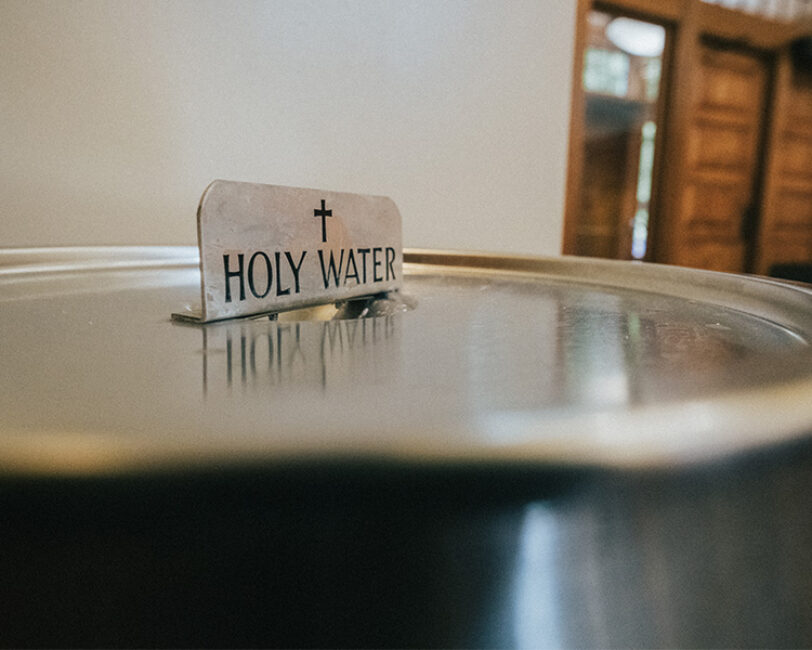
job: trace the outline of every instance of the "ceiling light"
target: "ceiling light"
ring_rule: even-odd
[[[665,30],[662,26],[625,17],[619,17],[612,20],[606,28],[606,36],[614,45],[631,55],[645,57],[653,57],[661,55],[665,44]]]

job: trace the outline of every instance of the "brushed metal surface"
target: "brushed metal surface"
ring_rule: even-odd
[[[385,197],[250,183],[216,180],[207,187],[201,198],[197,214],[198,241],[201,261],[201,308],[177,313],[179,319],[207,322],[248,315],[266,313],[374,294],[399,288],[402,283],[402,229],[400,213],[392,200]]]
[[[0,252],[0,365],[0,464],[6,472],[93,473],[155,465],[196,465],[226,460],[331,457],[440,461],[647,465],[692,461],[804,436],[812,430],[812,295],[809,290],[761,279],[647,265],[572,259],[544,259],[410,251],[406,257],[404,295],[417,304],[413,310],[389,309],[376,318],[324,321],[242,320],[196,327],[170,322],[170,311],[198,299],[199,277],[193,249],[171,247],[154,249],[66,249]]]

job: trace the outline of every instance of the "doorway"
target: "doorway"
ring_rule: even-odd
[[[584,99],[582,170],[578,192],[580,199],[574,225],[571,254],[621,259],[651,259],[649,235],[653,221],[654,170],[658,127],[661,109],[660,92],[667,32],[664,26],[604,10],[590,8],[586,16],[586,37],[583,52],[583,67],[580,81]]]

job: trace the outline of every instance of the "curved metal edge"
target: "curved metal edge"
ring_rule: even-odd
[[[530,274],[562,281],[670,296],[698,302],[709,303],[749,314],[791,329],[807,343],[812,342],[812,288],[759,276],[732,274],[659,264],[567,256],[557,257],[509,256],[496,254],[412,249],[404,253],[404,263],[422,267],[463,272],[481,271]]]
[[[488,431],[499,429],[498,441],[467,450],[402,446],[365,451],[383,459],[407,462],[491,462],[495,460],[549,465],[600,466],[618,468],[648,468],[692,464],[793,440],[812,434],[812,402],[804,398],[812,393],[812,378],[805,378],[762,391],[733,392],[720,398],[654,406],[624,412],[608,411],[570,415],[534,412],[494,414],[494,420],[478,423],[486,439]],[[553,258],[413,249],[406,249],[403,261],[419,272],[494,272],[548,277],[563,281],[665,294],[722,305],[751,313],[763,312],[770,321],[785,313],[808,337],[812,322],[812,292],[809,288],[755,276],[743,276],[661,265],[569,257]],[[64,456],[66,440],[64,433],[32,435],[30,431],[4,437],[0,444],[2,472],[82,473],[130,471],[138,467],[152,466],[161,457],[171,466],[199,466],[206,454],[190,462],[189,450],[177,441],[166,441],[171,448],[156,448],[137,440],[122,440],[101,436],[93,437],[93,448],[105,458],[97,464],[92,458],[70,460]],[[126,268],[135,269],[190,268],[199,265],[196,246],[123,247],[114,246],[19,249],[0,249],[0,276],[28,273],[57,273],[62,270],[102,271]],[[651,446],[642,438],[629,448],[628,431],[646,431],[651,423],[664,424],[672,431],[667,448]],[[235,455],[234,461],[262,458],[270,460],[296,456],[298,451],[250,446]],[[779,405],[780,421],[772,421],[770,434],[765,436],[763,418],[757,415]],[[343,449],[327,455],[339,459],[363,452],[358,449]],[[702,424],[688,440],[682,434],[688,421]],[[38,447],[37,467],[28,466],[30,444]],[[225,443],[210,450],[214,459],[231,446]]]
[[[176,433],[160,439],[146,438],[133,431],[131,435],[107,435],[104,430],[78,432],[67,430],[8,430],[0,440],[0,476],[109,476],[137,472],[184,471],[231,464],[265,464],[270,466],[300,461],[331,462],[364,462],[482,467],[502,465],[582,469],[595,468],[626,471],[676,470],[725,461],[779,445],[790,444],[812,436],[812,406],[801,399],[812,389],[812,378],[789,386],[732,393],[719,398],[690,400],[684,403],[666,403],[626,411],[612,410],[570,414],[531,412],[499,412],[475,424],[482,443],[463,448],[445,443],[457,436],[436,436],[432,445],[425,436],[397,436],[397,444],[382,443],[372,447],[367,443],[326,444],[317,451],[305,451],[294,445],[276,445],[250,438],[213,437],[201,447],[199,438]],[[780,415],[766,436],[763,419],[755,416],[768,408]],[[655,443],[648,434],[654,424],[662,430]]]
[[[20,248],[0,248],[0,278],[11,276],[50,273],[117,270],[122,268],[133,269],[153,269],[157,268],[195,266],[199,264],[197,246],[99,246]]]

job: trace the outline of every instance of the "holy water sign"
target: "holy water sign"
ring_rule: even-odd
[[[400,288],[402,281],[402,252],[401,217],[394,203],[385,197],[217,180],[204,191],[198,210],[198,241],[200,252],[202,308],[200,312],[173,314],[178,319],[207,322],[255,314],[269,313],[375,294]]]

